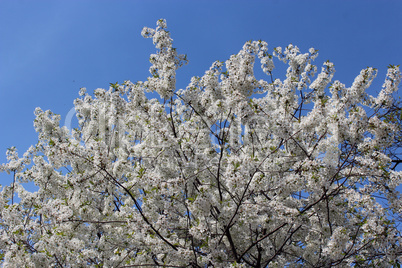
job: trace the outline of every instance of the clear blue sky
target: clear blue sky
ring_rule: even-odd
[[[379,91],[389,64],[402,64],[402,1],[369,1],[296,1],[278,0],[274,1],[192,0],[181,1],[167,0],[156,1],[100,0],[56,0],[42,1],[0,0],[0,163],[6,161],[5,152],[8,147],[17,146],[21,155],[32,144],[37,143],[37,136],[33,128],[34,110],[38,106],[45,110],[49,109],[61,115],[63,121],[78,94],[79,87],[86,87],[90,93],[97,88],[107,88],[110,82],[146,80],[149,66],[149,54],[155,51],[151,40],[142,38],[140,33],[144,26],[154,27],[158,19],[165,18],[179,53],[187,54],[190,62],[178,72],[178,87],[185,87],[192,75],[202,75],[214,60],[226,60],[230,55],[238,52],[246,41],[263,39],[268,42],[270,48],[291,44],[298,45],[305,53],[311,46],[319,50],[320,55],[315,63],[319,66],[327,60],[334,62],[337,70],[335,78],[349,86],[363,67],[372,66],[380,69],[372,93]],[[0,184],[9,184],[11,177],[0,173]]]

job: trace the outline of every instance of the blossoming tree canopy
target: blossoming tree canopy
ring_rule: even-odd
[[[266,41],[246,42],[241,51],[224,62],[215,61],[203,77],[193,77],[186,89],[176,89],[176,70],[187,62],[186,57],[177,53],[164,20],[158,20],[156,29],[144,28],[142,36],[152,39],[158,51],[150,56],[150,76],[145,82],[114,84],[107,90],[99,88],[90,96],[83,88],[74,103],[79,125],[71,134],[66,127],[60,127],[60,116],[37,108],[34,125],[38,135],[38,143],[19,158],[15,147],[8,150],[8,162],[0,167],[14,178],[13,184],[2,187],[0,197],[0,250],[3,267],[125,267],[148,266],[179,267],[339,267],[398,267],[402,260],[402,239],[395,218],[402,213],[400,195],[396,188],[401,184],[402,172],[396,170],[401,139],[401,107],[393,98],[402,76],[397,66],[390,66],[382,88],[377,98],[366,93],[377,73],[373,67],[362,70],[350,87],[333,80],[335,70],[332,62],[325,62],[316,76],[317,68],[312,62],[318,55],[314,48],[303,54],[293,45],[269,50]],[[275,78],[274,58],[288,65],[285,79]],[[260,61],[267,80],[257,80],[254,75],[254,63]],[[32,181],[39,189],[34,192],[27,191],[22,185]],[[160,99],[149,99],[144,92],[158,92]]]

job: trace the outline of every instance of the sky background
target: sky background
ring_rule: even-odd
[[[186,87],[192,76],[202,76],[215,59],[223,61],[239,51],[247,40],[266,40],[271,50],[278,45],[284,47],[291,43],[298,46],[305,53],[312,46],[320,51],[315,63],[319,67],[327,60],[334,62],[336,70],[335,79],[350,86],[363,67],[372,66],[380,70],[370,93],[375,94],[380,90],[389,64],[402,64],[402,1],[369,1],[279,1],[232,0],[200,1],[186,1],[164,0],[158,1],[88,0],[42,1],[0,0],[0,164],[6,161],[6,149],[15,145],[21,154],[38,141],[33,126],[34,110],[37,106],[61,115],[63,124],[81,87],[86,87],[90,94],[97,88],[108,88],[109,83],[144,80],[149,76],[149,55],[155,52],[152,41],[141,36],[143,26],[155,27],[158,19],[165,18],[179,53],[187,55],[190,63],[178,71],[178,88]],[[10,184],[12,177],[0,172],[0,185]],[[284,79],[283,73],[274,71],[275,77]],[[275,65],[282,65],[276,60]]]

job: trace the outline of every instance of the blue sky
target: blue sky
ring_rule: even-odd
[[[191,76],[203,74],[215,60],[226,60],[230,55],[238,52],[247,40],[266,40],[271,50],[277,46],[286,46],[291,43],[300,47],[304,53],[311,47],[318,49],[320,55],[316,61],[318,67],[326,60],[334,61],[336,70],[335,78],[349,86],[364,67],[371,66],[379,69],[379,74],[372,88],[372,95],[379,91],[389,64],[402,64],[402,1],[345,1],[257,1],[253,0],[243,1],[224,0],[210,1],[175,0],[147,1],[61,0],[43,1],[0,0],[0,163],[6,161],[5,152],[8,147],[16,146],[21,154],[32,144],[38,141],[33,125],[35,106],[61,114],[63,122],[78,95],[79,88],[86,87],[90,93],[97,88],[107,88],[111,82],[146,80],[149,66],[149,55],[155,51],[151,40],[142,38],[140,33],[144,26],[154,27],[158,19],[165,18],[179,53],[187,54],[190,63],[178,72],[178,88],[186,87]],[[0,184],[10,184],[11,176],[1,173]],[[278,73],[276,77],[283,78],[283,74]]]

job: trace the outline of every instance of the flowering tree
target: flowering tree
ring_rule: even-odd
[[[175,50],[164,20],[159,20],[156,29],[144,28],[142,35],[153,40],[158,52],[150,57],[152,75],[146,82],[114,84],[108,90],[96,89],[92,97],[82,89],[74,103],[80,126],[70,133],[68,129],[59,125],[60,116],[37,108],[34,125],[39,137],[39,142],[19,159],[15,148],[8,149],[8,161],[1,169],[15,176],[12,185],[2,187],[0,195],[0,247],[4,267],[127,267],[148,266],[181,267],[327,267],[335,266],[382,267],[399,266],[402,261],[402,237],[393,216],[402,214],[400,194],[395,188],[401,184],[402,172],[395,171],[401,139],[401,111],[393,96],[401,79],[398,66],[390,66],[384,85],[376,98],[365,93],[376,75],[376,68],[363,69],[350,87],[332,79],[335,71],[332,62],[325,62],[319,74],[313,79],[317,68],[312,63],[318,54],[313,48],[303,55],[297,47],[275,48],[271,55],[264,41],[247,42],[240,52],[225,62],[215,61],[203,77],[193,77],[187,88],[176,90],[176,70],[188,61]],[[274,79],[274,57],[289,65],[284,80]],[[268,81],[256,80],[253,69],[257,56]],[[24,182],[34,182],[38,187],[37,192],[29,192],[22,187]],[[160,99],[147,99],[145,91],[159,93]]]

